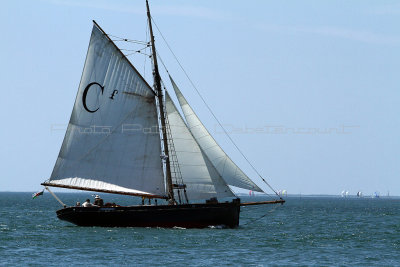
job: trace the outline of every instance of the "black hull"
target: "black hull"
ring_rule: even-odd
[[[235,228],[239,225],[240,199],[236,199],[231,202],[225,203],[201,204],[169,205],[153,205],[118,207],[92,207],[88,208],[80,207],[68,207],[57,211],[57,218],[70,222],[79,226],[125,227],[162,227],[205,228],[211,226],[223,226],[231,228]]]

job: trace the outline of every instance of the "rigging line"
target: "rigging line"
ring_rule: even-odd
[[[273,198],[274,196],[268,193],[264,192],[263,193],[267,196]],[[281,198],[279,195],[278,196]]]
[[[147,48],[147,46],[144,47],[139,49],[119,49],[124,51],[128,51],[132,52],[132,51],[136,53],[141,53],[142,50],[146,50]]]
[[[246,161],[262,180],[277,196],[281,198],[277,192],[277,191],[272,188],[272,187],[261,175],[236,144],[217,118],[215,114],[214,114],[209,106],[206,102],[197,88],[192,81],[187,73],[183,67],[175,54],[172,50],[165,38],[158,27],[158,26],[152,17],[151,18],[152,20],[157,29],[167,46],[169,50],[172,54],[180,67],[191,84],[195,90],[202,100],[205,105],[219,125],[223,130],[225,134],[236,148],[242,156]],[[163,62],[164,68],[166,68]]]
[[[169,74],[168,70],[165,65],[160,55],[160,54],[157,53],[157,56],[160,60],[166,72]]]
[[[256,221],[257,221],[263,218],[268,215],[268,214],[273,212],[274,211],[279,207],[277,206],[276,206],[270,210],[265,214],[260,217],[259,217],[248,222],[242,225],[243,226],[245,226],[255,222]]]
[[[147,43],[141,42],[130,41],[125,39],[116,40],[110,39],[114,42],[126,42],[134,44],[144,45],[148,45]]]
[[[141,54],[147,56],[149,56],[150,58],[151,55],[138,51],[135,52],[127,54],[125,54],[126,57],[131,56],[137,54]]]
[[[160,55],[158,53],[157,55],[159,58],[161,62],[164,67],[166,72],[169,74],[168,70],[165,65]],[[264,191],[262,192],[267,196],[271,198],[274,198],[274,196]],[[162,79],[160,79],[161,82],[165,90],[167,91],[167,90]],[[270,187],[272,191],[276,194],[282,199],[274,190]],[[226,156],[222,156],[220,157],[224,157]],[[235,192],[234,195],[236,196]],[[230,157],[228,156],[227,156],[228,158]],[[262,176],[261,179],[263,179]],[[182,139],[181,137],[180,139]],[[185,123],[186,125],[186,122]]]
[[[148,39],[149,31],[148,26],[149,28],[149,23],[146,23],[146,31],[145,29],[146,34],[146,38],[145,38],[147,45],[145,49],[145,51],[144,53],[148,54],[147,53],[147,48],[149,48],[149,44]],[[147,55],[145,58],[144,56],[143,72],[143,77],[145,77],[146,73],[146,69]]]
[[[117,38],[120,40],[114,40],[117,41],[123,41],[135,43],[142,44],[148,44],[148,42],[137,40],[130,39],[124,38],[117,36],[109,34],[107,35],[115,38]]]
[[[147,49],[147,47],[142,47],[144,48],[136,49],[130,49],[120,48],[121,51],[136,52]]]

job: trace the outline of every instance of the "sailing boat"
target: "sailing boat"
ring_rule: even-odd
[[[146,1],[147,12],[151,42],[154,86],[150,86],[111,39],[94,20],[93,28],[80,84],[67,130],[56,162],[50,178],[42,184],[65,207],[57,211],[58,218],[80,226],[155,227],[170,227],[201,228],[213,225],[224,225],[231,228],[239,226],[240,205],[272,204],[285,203],[282,199],[261,202],[241,203],[229,186],[241,188],[258,192],[263,192],[228,156],[216,142],[198,118],[172,78],[169,77],[185,117],[178,110],[167,91],[162,90],[148,2]],[[124,206],[111,205],[98,207],[69,207],[62,203],[48,187],[55,187],[136,196],[146,200],[155,199],[164,199],[165,204]],[[219,202],[220,198],[231,198],[231,201]],[[206,201],[198,204],[198,200]]]

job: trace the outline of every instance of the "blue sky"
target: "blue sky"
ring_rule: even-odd
[[[396,1],[253,1],[168,1],[154,0],[150,2],[154,19],[195,84],[238,145],[265,178],[277,189],[285,189],[290,193],[339,194],[344,189],[353,194],[360,190],[367,194],[377,191],[383,194],[400,195],[400,118],[400,92],[399,88],[400,48],[400,3]],[[61,144],[79,83],[92,27],[92,19],[96,20],[108,34],[144,41],[146,37],[145,1],[90,1],[64,0],[12,1],[1,2],[0,27],[2,33],[0,70],[2,83],[0,109],[2,125],[0,157],[1,167],[0,191],[35,191],[41,188],[40,183],[50,176]],[[242,169],[262,187],[266,188],[218,127],[156,32],[157,47],[170,72],[195,110],[217,140]],[[140,54],[129,58],[142,72],[144,59]],[[151,79],[148,67],[143,76]]]

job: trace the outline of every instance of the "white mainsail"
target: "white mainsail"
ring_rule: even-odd
[[[50,179],[46,185],[88,190],[155,196],[166,196],[161,157],[160,137],[158,129],[158,118],[155,101],[154,93],[150,87],[121,52],[102,30],[95,24],[93,28],[83,72],[78,92],[66,134],[60,152]]]
[[[213,197],[230,197],[235,196],[225,182],[203,152],[190,132],[168,93],[166,91],[166,109],[172,140],[174,147],[183,181],[187,187],[186,191],[189,199],[207,199]],[[172,149],[170,146],[170,152]]]
[[[171,77],[170,79],[181,107],[183,112],[189,129],[202,150],[223,179],[229,185],[258,192],[263,192],[263,190],[258,187],[229,157],[217,143],[207,130],[190,106]]]

